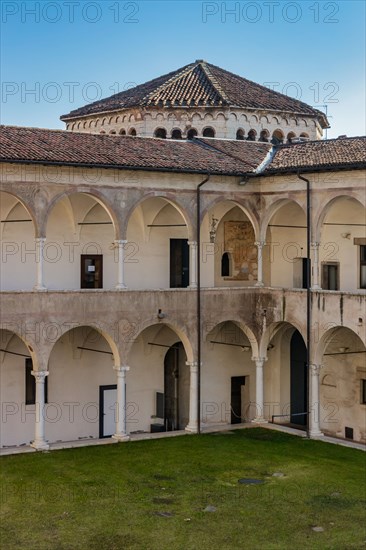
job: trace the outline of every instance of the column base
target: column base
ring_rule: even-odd
[[[35,450],[40,451],[44,451],[49,449],[49,444],[45,441],[34,441],[30,443],[30,446],[34,448]]]
[[[197,289],[197,283],[192,283],[194,284],[191,284],[187,287],[190,289]]]
[[[189,424],[185,427],[185,431],[189,433],[198,433],[198,426],[196,425],[189,425]]]
[[[119,284],[117,285],[116,285],[115,289],[118,290],[127,290],[127,286],[123,284]]]
[[[254,286],[257,287],[264,287],[264,283],[263,282],[259,282],[257,281]]]
[[[318,291],[316,290],[322,290],[322,287],[318,285],[314,285],[311,287],[311,291],[312,290]]]
[[[114,434],[113,436],[112,434],[112,439],[113,439],[119,442],[126,442],[130,440],[130,436],[127,434]]]
[[[267,424],[268,422],[268,420],[267,420],[262,417],[257,417],[259,418],[253,418],[255,419],[251,420],[251,423],[260,424]]]
[[[314,439],[324,437],[324,433],[319,430],[309,430],[309,437]]]
[[[33,288],[34,291],[43,292],[47,291],[48,290],[47,288],[43,286],[35,285]]]

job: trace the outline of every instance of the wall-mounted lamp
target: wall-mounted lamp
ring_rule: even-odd
[[[344,353],[346,352],[351,348],[347,347],[339,347],[339,352]]]
[[[251,348],[250,346],[242,346],[242,347],[241,351],[244,352],[248,352],[252,349]]]
[[[358,321],[357,326],[362,326],[363,324],[363,318],[358,318]]]
[[[351,237],[351,233],[349,232],[345,232],[341,234],[341,237],[346,239],[350,239]]]
[[[267,351],[268,351],[274,348],[275,347],[274,344],[270,343],[267,347]]]
[[[159,320],[161,320],[165,318],[166,318],[167,315],[160,309],[159,308],[157,316]]]

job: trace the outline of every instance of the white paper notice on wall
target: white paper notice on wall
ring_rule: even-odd
[[[95,266],[88,266],[88,272],[95,272]]]

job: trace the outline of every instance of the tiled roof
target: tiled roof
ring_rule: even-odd
[[[199,140],[191,141],[181,141],[125,136],[86,134],[54,130],[6,126],[0,126],[0,161],[61,164],[70,165],[109,167],[152,170],[222,174],[242,174],[253,169],[256,164],[256,159],[261,156],[256,150],[255,144],[251,144],[252,155],[249,153],[240,160],[208,147]]]
[[[192,173],[205,173],[230,175],[257,174],[268,175],[274,173],[302,171],[312,171],[348,168],[366,168],[366,137],[360,137],[322,141],[317,141],[274,147],[267,143],[201,138],[197,138],[192,141],[181,141],[125,136],[78,133],[56,130],[7,126],[0,126],[0,161],[7,162],[56,164],[97,167],[135,169],[155,171],[168,171]]]
[[[366,137],[352,137],[350,138],[342,138],[320,141],[313,141],[281,146],[276,149],[271,163],[266,167],[265,173],[271,173],[289,171],[293,171],[299,169],[309,171],[352,167],[357,168],[362,168],[366,167]]]
[[[207,107],[218,106],[286,112],[292,114],[316,116],[323,127],[330,127],[325,114],[300,101],[277,92],[213,65],[200,60],[158,78],[72,111],[68,114],[62,116],[61,121],[88,115],[113,111],[134,107],[159,106],[171,107],[178,106],[200,106]]]

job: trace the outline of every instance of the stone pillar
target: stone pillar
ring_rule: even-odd
[[[319,437],[324,435],[320,429],[320,382],[319,384],[320,372],[321,366],[315,365],[310,365],[309,373],[310,377],[309,384],[309,412],[308,416],[309,430],[309,437]]]
[[[188,241],[189,249],[189,257],[190,255],[189,262],[190,267],[189,274],[189,287],[192,288],[197,288],[197,242],[195,241]]]
[[[311,288],[314,290],[319,290],[321,289],[320,282],[320,276],[319,255],[319,251],[320,243],[318,242],[312,242],[311,246],[313,250],[313,258],[312,279],[312,283]]]
[[[127,366],[115,366],[114,369],[117,374],[117,395],[116,412],[115,410],[116,418],[116,433],[111,437],[115,439],[120,442],[129,440],[126,427],[126,374],[131,368]]]
[[[35,430],[35,438],[31,445],[33,447],[37,450],[47,450],[49,446],[45,439],[45,420],[44,416],[45,400],[45,379],[49,372],[47,371],[31,371],[31,373],[35,378],[36,389],[35,404],[36,409]]]
[[[262,241],[258,241],[254,243],[258,250],[258,270],[257,281],[254,286],[260,287],[264,286],[263,277],[263,248],[266,242]]]
[[[186,363],[190,368],[190,389],[189,412],[189,422],[185,429],[186,431],[194,433],[198,432],[198,362],[188,362]]]
[[[263,369],[266,358],[260,357],[254,357],[252,361],[255,361],[256,367],[256,403],[255,401],[256,409],[256,417],[251,422],[258,423],[264,423],[268,421],[264,417],[264,373]]]
[[[124,277],[124,246],[127,242],[127,240],[114,240],[116,247],[117,245],[118,255],[118,277],[117,281],[116,290],[124,290],[127,288],[125,284]]]
[[[37,276],[36,283],[33,290],[40,291],[44,291],[48,289],[44,286],[43,271],[43,265],[44,257],[43,257],[45,237],[35,238],[36,254],[37,272]]]

